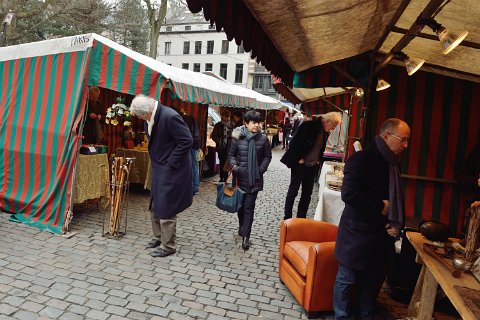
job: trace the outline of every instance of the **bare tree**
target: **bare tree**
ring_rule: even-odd
[[[98,1],[94,0],[5,0],[1,2],[0,13],[2,17],[8,12],[12,12],[15,14],[7,34],[10,44],[16,44],[41,40],[58,37],[91,32],[101,33],[104,29],[104,20],[108,13],[109,7],[103,0]]]
[[[148,22],[150,27],[149,56],[156,59],[157,55],[158,45],[158,41],[161,27],[166,24],[167,18],[167,12],[169,17],[174,16],[181,11],[185,11],[187,7],[185,0],[143,0],[146,5],[147,9]]]

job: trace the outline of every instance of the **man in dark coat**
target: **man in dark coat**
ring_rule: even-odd
[[[220,182],[224,182],[227,178],[228,172],[224,170],[225,165],[228,153],[228,147],[230,143],[231,136],[233,128],[233,125],[230,120],[230,112],[226,110],[221,113],[221,122],[216,123],[211,134],[211,139],[215,142],[220,164]]]
[[[151,252],[152,257],[163,257],[176,253],[176,215],[189,207],[193,201],[192,164],[190,154],[193,143],[192,136],[187,126],[180,115],[172,108],[167,107],[144,95],[138,95],[133,99],[130,110],[132,114],[146,121],[146,130],[149,136],[149,152],[153,171],[150,207],[153,233],[156,238],[148,243],[147,248],[160,247],[155,251]]]
[[[288,149],[283,156],[280,161],[291,169],[291,180],[285,201],[284,216],[284,220],[292,218],[292,214],[294,202],[301,184],[302,186],[302,194],[299,202],[297,214],[297,218],[306,218],[307,213],[310,202],[317,170],[318,170],[320,161],[323,156],[329,132],[333,130],[341,121],[341,114],[337,112],[330,112],[315,120],[303,122],[299,127],[298,131],[293,137],[289,144]]]
[[[392,118],[387,120],[382,124],[378,135],[368,148],[352,155],[348,160],[345,167],[342,191],[342,199],[346,204],[340,221],[335,250],[335,256],[340,264],[334,288],[334,309],[336,319],[351,319],[355,316],[361,319],[373,319],[375,301],[382,282],[384,281],[386,263],[394,252],[394,241],[404,223],[404,209],[399,164],[399,156],[408,146],[408,140],[410,136],[410,128],[403,120]],[[356,286],[357,304],[356,308],[352,312],[351,297],[353,286]]]

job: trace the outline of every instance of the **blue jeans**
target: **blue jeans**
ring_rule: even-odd
[[[374,319],[374,309],[378,293],[380,286],[384,279],[384,270],[374,270],[360,271],[352,269],[339,263],[339,267],[334,285],[333,300],[333,306],[335,314],[335,319]],[[355,310],[352,311],[352,288],[356,286],[357,298],[357,304]]]
[[[193,170],[193,194],[195,195],[199,190],[199,168],[197,158],[198,150],[194,149],[191,149],[192,166]]]

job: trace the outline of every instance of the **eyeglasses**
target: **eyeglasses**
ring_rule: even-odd
[[[402,143],[404,143],[408,142],[409,138],[407,137],[400,137],[390,132],[386,132],[390,135],[398,140]]]

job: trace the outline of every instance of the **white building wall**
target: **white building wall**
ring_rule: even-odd
[[[232,83],[246,87],[248,82],[250,89],[252,81],[249,77],[249,70],[251,70],[251,60],[248,53],[237,53],[238,47],[234,41],[229,41],[229,46],[228,53],[222,53],[222,41],[227,39],[225,33],[219,33],[214,29],[209,29],[209,24],[202,23],[198,24],[174,25],[170,26],[172,31],[166,32],[166,27],[162,27],[161,33],[159,39],[159,43],[157,60],[176,67],[181,68],[183,63],[189,63],[188,70],[194,71],[194,63],[199,63],[201,72],[206,71],[206,63],[211,63],[213,68],[212,71],[220,76],[220,64],[227,64],[227,80]],[[242,82],[236,84],[235,79],[236,65],[243,64],[243,71]],[[207,42],[214,40],[214,48],[212,54],[207,54]],[[195,54],[195,41],[201,41],[202,45],[201,54]],[[183,54],[184,42],[190,41],[190,50],[189,54]],[[170,41],[171,45],[170,54],[165,54],[165,43]],[[191,26],[191,31],[185,31],[185,26]]]

